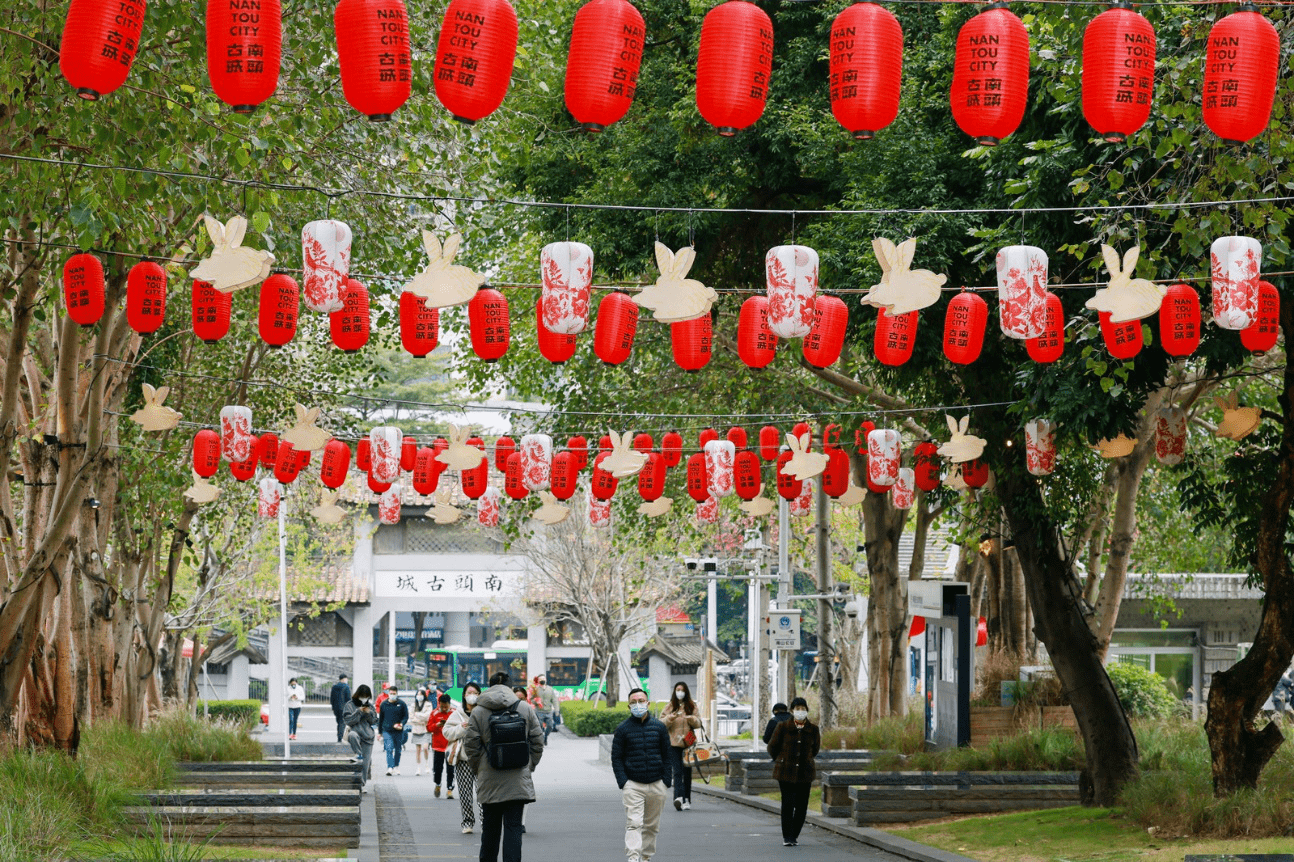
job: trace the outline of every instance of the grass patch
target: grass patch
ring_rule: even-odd
[[[1013,735],[992,740],[986,748],[959,748],[940,751],[919,751],[909,754],[889,753],[878,756],[873,762],[873,769],[881,771],[911,770],[948,771],[1076,771],[1082,768],[1084,759],[1082,743],[1076,735],[1066,730],[1047,728],[1032,728]]]

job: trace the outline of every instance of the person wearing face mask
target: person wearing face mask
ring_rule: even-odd
[[[791,718],[777,726],[768,745],[768,753],[775,760],[773,774],[781,789],[781,815],[784,846],[796,846],[806,817],[811,787],[816,774],[815,759],[820,749],[820,735],[818,727],[808,720],[808,703],[803,697],[796,697],[791,704]]]
[[[408,705],[400,699],[399,692],[396,686],[392,685],[387,692],[387,699],[383,701],[378,711],[379,727],[383,740],[387,763],[387,775],[398,775],[405,734],[405,728],[409,720],[409,712]]]
[[[534,677],[534,683],[529,692],[529,699],[543,728],[545,745],[547,744],[549,736],[555,727],[555,717],[558,713],[558,705],[556,691],[547,684],[545,676],[541,674]]]
[[[669,731],[663,723],[650,715],[646,693],[639,687],[628,693],[630,715],[616,729],[612,742],[611,762],[616,781],[621,790],[626,812],[625,844],[628,862],[648,862],[655,851],[661,811],[672,779],[669,765],[671,748]]]
[[[377,713],[372,704],[372,693],[369,686],[360,684],[356,689],[353,695],[343,706],[343,722],[349,728],[347,739],[360,764],[362,792],[368,793],[368,783],[371,779],[371,761],[375,735],[374,728],[378,721]]]
[[[471,711],[475,708],[481,689],[475,682],[469,682],[464,687],[463,702],[461,706],[456,707],[441,729],[442,734],[448,743],[445,760],[453,768],[460,801],[462,834],[472,834],[476,821],[475,796],[475,776],[462,753],[462,741],[466,733]]]
[[[296,678],[291,678],[287,691],[287,697],[289,724],[289,739],[296,739],[298,722],[306,697],[306,690],[301,686]]]
[[[691,697],[689,688],[685,682],[675,683],[673,696],[659,718],[669,730],[671,746],[669,754],[673,789],[673,802],[675,810],[690,810],[690,794],[692,778],[691,767],[684,764],[684,751],[696,741],[696,730],[702,726],[698,708]]]

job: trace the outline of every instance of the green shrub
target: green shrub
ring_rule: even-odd
[[[226,718],[207,720],[183,711],[172,711],[162,715],[146,729],[144,736],[158,736],[165,741],[175,761],[258,761],[263,759],[263,750],[260,743],[250,737],[247,726],[241,722]]]
[[[907,754],[885,754],[874,759],[873,768],[882,771],[910,770],[933,771],[1077,771],[1083,768],[1084,754],[1081,740],[1071,731],[1053,728],[1032,728],[992,740],[986,748],[958,748],[936,751],[918,751]]]
[[[573,700],[561,703],[561,711],[564,724],[577,736],[588,737],[612,732],[629,715],[627,706],[606,707],[599,703]]]
[[[205,705],[207,715],[214,719],[221,718],[232,719],[251,728],[255,727],[260,723],[261,709],[261,702],[257,700],[223,700],[199,701],[196,706],[196,715],[203,715]]]
[[[92,829],[112,828],[119,820],[118,810],[131,799],[124,783],[131,777],[123,771],[98,770],[92,774],[83,763],[76,761],[61,751],[20,749],[10,752],[0,759],[0,845],[0,862],[24,862],[28,860],[58,858],[69,842]]]
[[[858,747],[866,750],[897,752],[904,754],[911,754],[920,751],[924,748],[924,712],[919,702],[912,704],[906,716],[892,716],[879,719],[860,731],[858,737]]]
[[[1162,678],[1153,672],[1138,665],[1115,661],[1106,668],[1120,700],[1129,716],[1143,718],[1164,718],[1175,714],[1181,710],[1181,703],[1168,689]]]

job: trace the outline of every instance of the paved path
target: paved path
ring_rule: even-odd
[[[535,776],[537,803],[528,806],[523,854],[527,862],[618,862],[625,859],[623,844],[623,807],[609,767],[597,764],[597,742],[554,734]],[[815,862],[897,862],[900,858],[812,826],[806,826],[797,848],[783,848],[778,817],[759,810],[697,794],[691,811],[677,812],[669,804],[663,813],[656,862],[700,862],[707,859],[728,862],[784,862],[790,856]],[[374,779],[373,809],[365,805],[365,844],[379,849],[381,862],[478,859],[480,834],[461,835],[458,799],[434,798],[432,778],[414,775],[413,750],[409,745],[400,776],[387,777],[380,751],[375,750]],[[375,858],[371,850],[354,854],[356,858]]]

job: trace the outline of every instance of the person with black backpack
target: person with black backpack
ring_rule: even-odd
[[[539,762],[544,750],[543,731],[532,707],[517,697],[510,687],[510,676],[505,672],[498,672],[490,678],[490,686],[480,697],[471,713],[463,741],[463,755],[476,777],[476,794],[482,809],[482,839],[479,862],[498,862],[502,844],[502,862],[521,862],[524,805],[535,800],[532,772]]]

